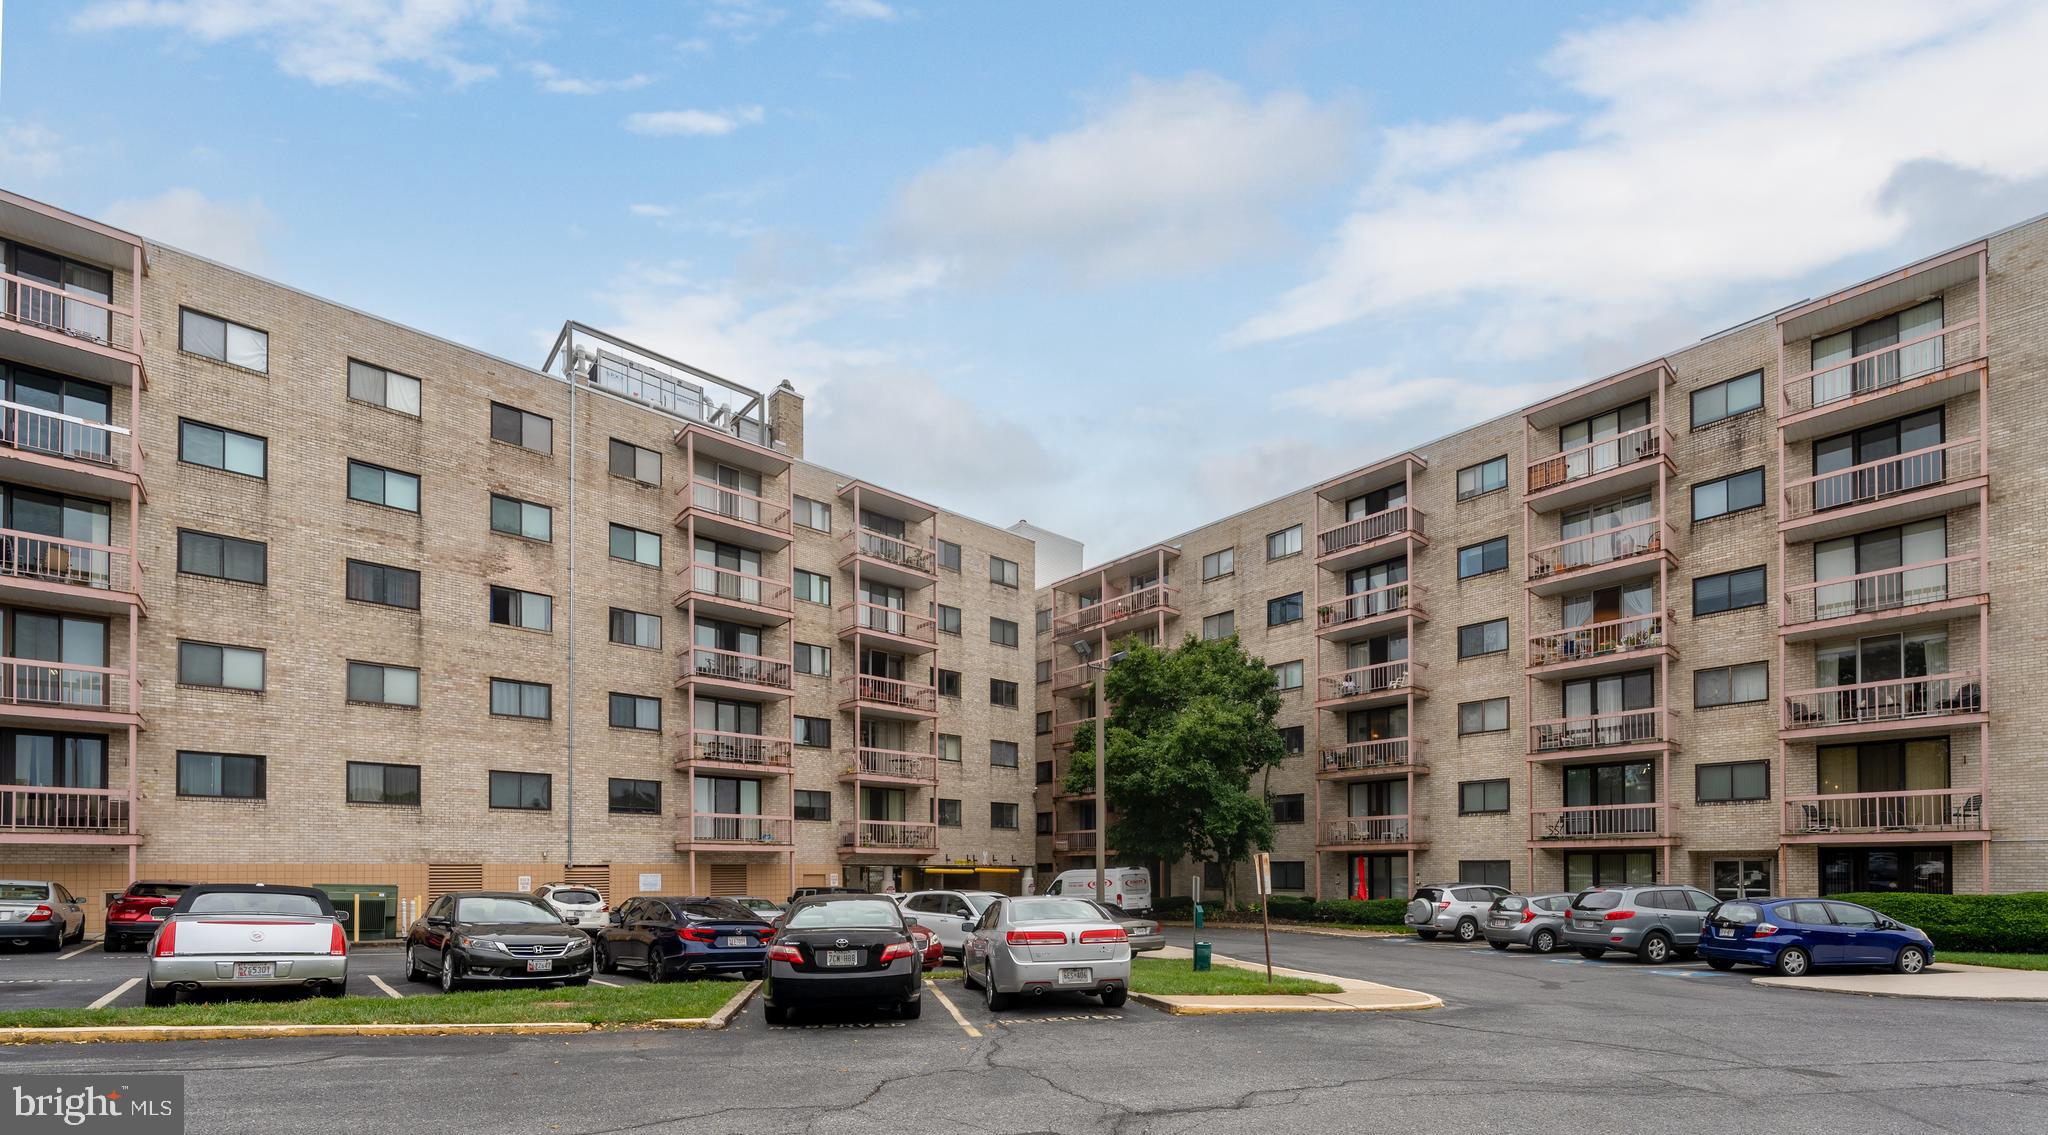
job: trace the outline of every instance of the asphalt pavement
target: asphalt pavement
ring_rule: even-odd
[[[1275,933],[1278,963],[1429,991],[1447,1007],[1424,1012],[1172,1018],[1131,1003],[1112,1011],[1085,997],[1061,994],[997,1016],[957,981],[937,983],[918,1022],[836,1017],[770,1029],[754,1003],[724,1032],[610,1032],[583,1036],[259,1041],[16,1048],[4,1054],[9,1071],[183,1072],[194,1132],[275,1132],[317,1121],[322,1131],[386,1131],[421,1126],[514,1133],[831,1131],[833,1135],[916,1130],[1119,1133],[1410,1130],[1785,1131],[2038,1133],[2048,1098],[2048,1011],[2036,1004],[1944,1003],[1767,989],[1691,962],[1662,967],[1398,939],[1347,939]],[[1208,930],[1217,953],[1258,958],[1257,931]],[[89,983],[104,991],[107,961],[140,967],[139,957],[84,954],[53,965],[64,968],[92,957]],[[397,952],[361,951],[364,965],[401,967]],[[0,975],[28,974],[7,954]],[[0,992],[0,1007],[20,1005],[19,993]]]

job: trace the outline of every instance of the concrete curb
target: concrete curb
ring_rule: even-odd
[[[1822,992],[1844,995],[1953,1002],[2048,1002],[2048,972],[2018,970],[1937,962],[1921,974],[1908,976],[1885,973],[1810,975],[1800,977],[1760,976],[1751,979],[1753,985],[1764,988]],[[1951,983],[1941,982],[1945,976]]]
[[[1371,1012],[1412,1011],[1442,1008],[1443,1000],[1425,992],[1317,972],[1276,966],[1272,969],[1275,975],[1317,980],[1340,987],[1337,993],[1208,995],[1165,995],[1131,992],[1130,997],[1172,1015],[1213,1015],[1302,1012]],[[1255,972],[1263,971],[1263,964],[1217,954],[1212,954],[1212,963]],[[1177,960],[1191,958],[1191,952],[1181,947],[1167,947],[1160,956]]]
[[[1299,1004],[1249,1004],[1253,1001],[1273,1000],[1259,995],[1246,995],[1244,1004],[1189,1004],[1184,998],[1132,992],[1129,996],[1133,1000],[1172,1015],[1205,1016],[1317,1012],[1405,1012],[1442,1008],[1444,1002],[1432,995],[1421,994],[1427,1001],[1408,1004],[1372,1005],[1349,1005],[1322,999],[1329,995],[1302,995],[1295,998]]]
[[[677,1018],[655,1019],[642,1023],[647,1026],[664,1029],[688,1029],[721,1030],[727,1028],[731,1020],[757,993],[761,985],[759,979],[749,982],[719,1009],[708,1018]]]

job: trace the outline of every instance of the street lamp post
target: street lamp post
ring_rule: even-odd
[[[1095,817],[1094,863],[1096,901],[1107,901],[1106,876],[1106,802],[1105,777],[1106,751],[1106,670],[1121,657],[1122,652],[1113,653],[1101,661],[1092,661],[1093,645],[1084,640],[1073,644],[1073,648],[1085,665],[1094,671],[1093,689],[1094,749],[1093,785]]]

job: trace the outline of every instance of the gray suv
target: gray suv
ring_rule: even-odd
[[[1451,933],[1461,942],[1472,942],[1478,939],[1489,910],[1496,899],[1513,894],[1510,890],[1492,885],[1454,883],[1418,887],[1404,914],[1404,922],[1415,930],[1419,938],[1432,941],[1440,933]]]
[[[1600,958],[1608,949],[1629,952],[1645,963],[1664,964],[1676,953],[1691,955],[1696,951],[1703,932],[1705,914],[1721,901],[1712,895],[1692,887],[1664,884],[1597,886],[1579,893],[1568,908],[1562,934],[1565,945],[1576,947],[1584,958]]]

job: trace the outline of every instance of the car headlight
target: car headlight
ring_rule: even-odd
[[[571,940],[567,947],[567,953],[576,953],[589,949],[591,944],[589,939],[580,935],[575,939]]]
[[[498,951],[502,952],[504,948],[502,944],[493,940],[468,936],[464,936],[459,939],[462,946],[468,949]]]

